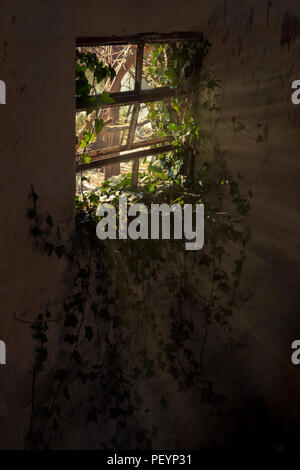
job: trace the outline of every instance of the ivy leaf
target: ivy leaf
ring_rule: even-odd
[[[169,404],[169,403],[168,399],[164,396],[162,396],[160,402],[162,409],[166,410],[168,408]]]
[[[97,83],[100,83],[107,77],[108,71],[105,66],[104,68],[102,64],[103,63],[99,64],[94,73],[94,75],[97,81]]]
[[[74,313],[70,313],[72,314],[67,314],[65,318],[64,325],[66,327],[68,327],[75,328],[78,323],[78,319]]]
[[[174,123],[169,123],[168,126],[169,130],[173,132],[176,132],[178,130],[178,126]]]
[[[115,100],[112,98],[108,92],[104,92],[99,95],[99,100],[101,104],[111,104],[115,103]]]
[[[85,151],[82,155],[82,162],[84,163],[88,163],[86,164],[90,163],[91,159],[91,158]]]
[[[90,342],[93,337],[93,330],[91,326],[86,326],[85,329],[85,338]]]
[[[27,211],[27,215],[28,219],[34,219],[36,216],[36,211],[34,209],[30,209]]]
[[[76,343],[77,339],[78,341],[78,336],[76,335],[66,334],[64,338],[64,341],[67,342],[67,343],[72,345],[72,344]]]
[[[176,79],[176,73],[174,69],[169,69],[165,71],[165,76],[171,81],[177,80]]]
[[[65,302],[63,302],[63,308],[65,312],[69,312],[70,308],[70,305]]]
[[[31,232],[34,237],[38,237],[41,236],[42,232],[40,228],[36,225],[37,226],[32,227]]]
[[[57,254],[58,258],[60,258],[66,253],[66,249],[65,245],[58,245],[60,246],[56,246],[55,250],[56,256]]]
[[[95,315],[96,315],[98,311],[98,307],[96,303],[94,301],[91,305],[91,310],[94,314]]]
[[[56,369],[55,373],[54,374],[54,380],[57,380],[61,382],[66,378],[66,373],[65,369]]]
[[[80,365],[82,363],[82,359],[80,353],[76,350],[73,355],[73,358],[76,363],[76,364]]]
[[[54,245],[53,244],[48,242],[49,241],[46,241],[44,247],[45,251],[49,252],[48,253],[48,256],[52,256],[51,255],[54,249]]]
[[[49,227],[52,227],[53,226],[53,222],[52,218],[48,213],[47,219],[46,217],[46,221]]]
[[[89,96],[86,100],[86,111],[87,115],[91,114],[97,107],[96,96]]]
[[[38,200],[39,196],[37,195],[33,189],[33,186],[31,186],[32,192],[32,196],[34,203]]]
[[[107,67],[109,67],[110,77],[112,79],[116,77],[116,72],[114,68],[110,65]]]

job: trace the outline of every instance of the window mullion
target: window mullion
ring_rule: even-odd
[[[161,146],[157,147],[148,149],[138,150],[134,152],[129,152],[118,156],[110,157],[98,160],[93,160],[89,163],[78,164],[78,171],[82,171],[87,169],[101,167],[109,166],[113,164],[122,162],[131,161],[131,160],[144,158],[148,156],[165,153],[170,151],[174,148],[172,144],[168,144]]]
[[[144,43],[139,41],[137,49],[136,63],[135,82],[135,92],[140,92],[142,83],[143,62],[144,54]],[[129,147],[133,143],[137,125],[140,106],[140,103],[135,103],[133,109],[132,118],[128,135],[127,144]],[[138,182],[139,160],[135,159],[132,163],[132,177],[131,181],[132,189],[136,187]]]

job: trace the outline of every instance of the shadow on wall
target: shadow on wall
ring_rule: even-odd
[[[243,403],[228,413],[224,419],[228,422],[228,430],[227,437],[221,446],[213,441],[208,445],[208,449],[242,450],[246,452],[259,450],[264,451],[282,451],[299,449],[300,435],[300,422],[287,422],[282,418],[277,410],[269,408],[263,395],[243,397]],[[225,424],[220,431],[224,433]]]

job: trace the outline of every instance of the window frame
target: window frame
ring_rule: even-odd
[[[166,43],[200,39],[203,37],[202,33],[196,32],[175,32],[168,34],[159,34],[155,33],[141,34],[135,36],[115,37],[80,37],[76,39],[76,47],[94,47],[106,45],[123,45],[125,44],[137,46],[137,50],[135,64],[135,77],[134,90],[114,93],[110,93],[110,97],[114,100],[114,103],[101,105],[101,109],[131,105],[133,107],[126,144],[121,145],[89,152],[88,154],[91,158],[91,162],[77,165],[77,171],[82,171],[88,169],[107,166],[128,161],[133,161],[132,172],[132,185],[136,186],[138,181],[139,159],[154,155],[165,153],[170,151],[174,148],[172,144],[172,135],[161,137],[148,139],[143,141],[134,142],[134,137],[138,121],[138,117],[141,103],[145,103],[157,101],[188,93],[177,88],[161,87],[157,87],[150,89],[142,90],[142,77],[144,53],[145,46],[149,44]],[[86,107],[81,99],[76,98],[76,112],[84,111]],[[80,155],[75,156],[80,160]]]

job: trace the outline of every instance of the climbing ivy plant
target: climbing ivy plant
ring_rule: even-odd
[[[91,52],[82,52],[76,48],[75,75],[75,80],[76,98],[81,100],[82,104],[85,108],[87,116],[95,112],[92,128],[84,130],[80,143],[80,147],[82,150],[80,163],[90,163],[90,158],[87,152],[87,148],[95,139],[97,135],[101,132],[104,127],[104,121],[98,117],[98,113],[101,108],[101,105],[114,103],[114,101],[109,95],[107,91],[99,91],[99,87],[103,81],[108,79],[112,80],[116,75],[115,71],[109,64],[104,66],[103,61],[99,61],[96,54]],[[84,177],[81,172],[81,192],[82,190],[82,181]]]
[[[237,294],[246,257],[246,247],[251,234],[246,218],[250,208],[251,192],[242,196],[239,184],[228,167],[226,155],[216,136],[218,127],[222,122],[217,96],[220,82],[203,64],[211,44],[204,40],[154,46],[146,78],[151,83],[180,89],[180,93],[169,101],[148,104],[149,116],[154,130],[162,136],[172,134],[174,141],[174,150],[152,159],[146,173],[140,173],[138,189],[132,190],[130,173],[106,180],[99,191],[83,192],[76,196],[76,229],[63,243],[61,234],[49,214],[42,214],[38,208],[38,194],[31,188],[32,208],[27,212],[36,247],[50,257],[54,256],[68,264],[71,281],[60,312],[52,312],[50,307],[29,322],[35,344],[32,371],[32,402],[28,445],[32,448],[57,448],[68,433],[87,436],[96,448],[151,448],[159,436],[160,413],[172,405],[173,395],[193,389],[198,390],[200,403],[213,405],[219,417],[225,397],[216,390],[209,370],[215,366],[211,358],[210,331],[220,327],[226,336],[220,356],[237,348],[231,326],[231,318],[239,309]],[[129,203],[142,202],[148,206],[153,202],[205,204],[205,246],[201,251],[185,252],[183,240],[110,240],[106,242],[96,239],[95,228],[98,218],[96,210],[99,203],[108,202],[117,206],[121,194],[127,194]],[[114,71],[108,66],[98,62],[95,54],[76,52],[76,95],[88,101],[92,108],[96,101],[90,98],[92,89],[105,78],[114,76]],[[83,159],[87,161],[86,149],[95,134],[90,130],[82,139]],[[103,125],[95,120],[95,130],[100,132]],[[238,124],[235,118],[230,125],[237,131]],[[49,359],[51,346],[58,352]],[[103,95],[104,100],[110,99],[108,95]],[[90,435],[91,426],[95,440]]]

